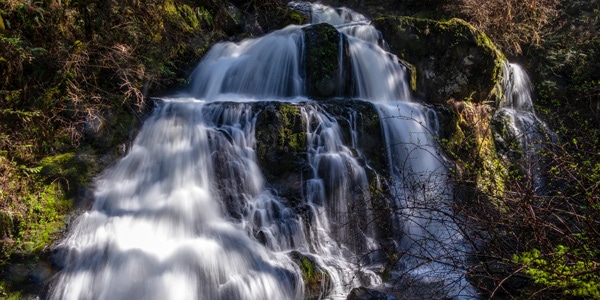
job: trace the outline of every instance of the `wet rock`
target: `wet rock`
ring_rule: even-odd
[[[296,203],[301,200],[302,178],[307,178],[311,176],[305,153],[307,145],[305,129],[305,125],[300,113],[300,106],[290,103],[271,102],[258,104],[260,111],[257,116],[256,125],[256,151],[258,163],[264,173],[265,178],[270,185],[279,192],[279,195]]]
[[[313,25],[304,28],[305,36],[306,70],[306,87],[308,96],[315,98],[322,98],[334,96],[340,87],[340,64],[339,59],[341,35],[334,26],[324,23]]]
[[[363,287],[358,287],[360,288],[355,288],[351,290],[350,294],[347,296],[346,300],[396,300],[396,298],[392,296],[382,292],[367,288]]]
[[[502,53],[497,49],[485,34],[461,19],[452,19],[444,22],[418,18],[395,16],[387,16],[375,19],[373,25],[380,30],[390,46],[390,51],[414,66],[416,75],[413,87],[418,97],[427,102],[442,104],[452,98],[460,101],[465,100],[479,103],[490,100],[496,101],[500,96],[501,90],[502,64],[506,60]]]

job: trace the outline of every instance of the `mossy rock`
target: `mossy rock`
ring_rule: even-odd
[[[340,87],[340,63],[339,59],[341,35],[333,25],[322,23],[302,28],[305,34],[305,49],[306,57],[305,61],[306,67],[306,87],[308,96],[314,98],[324,98],[333,96],[337,94]]]
[[[317,262],[309,256],[307,256],[297,251],[293,251],[289,254],[292,259],[299,267],[302,273],[302,277],[305,287],[305,292],[304,299],[310,300],[315,299],[322,299],[329,294],[332,287],[332,283],[331,278],[328,272],[317,264]]]
[[[505,189],[505,182],[508,170],[505,164],[500,158],[493,134],[492,119],[493,108],[484,104],[477,104],[460,101],[449,101],[449,105],[455,114],[445,126],[452,127],[453,131],[448,131],[451,135],[443,140],[446,152],[455,163],[457,168],[454,173],[457,183],[455,190],[457,199],[470,201],[464,204],[478,205],[480,200],[493,199],[497,197],[502,197]]]
[[[416,96],[429,103],[443,103],[452,98],[460,101],[464,100],[479,103],[490,100],[497,101],[501,93],[502,64],[506,61],[505,57],[494,45],[486,35],[463,20],[457,18],[446,21],[438,21],[399,16],[384,16],[374,20],[373,25],[380,30],[388,43],[392,52],[415,67],[416,75]]]
[[[306,159],[307,140],[304,121],[302,118],[299,105],[290,103],[273,102],[256,103],[260,111],[256,118],[256,151],[258,163],[267,181],[273,188],[277,189],[280,195],[296,203],[301,200],[302,178],[310,177],[310,168]]]

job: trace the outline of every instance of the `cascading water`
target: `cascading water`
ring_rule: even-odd
[[[405,289],[413,289],[417,298],[428,297],[442,298],[447,297],[472,298],[477,294],[466,280],[465,273],[468,248],[462,234],[452,218],[451,206],[453,199],[447,163],[435,144],[435,139],[438,135],[439,128],[436,112],[418,103],[411,101],[405,67],[399,63],[397,58],[377,45],[385,45],[378,31],[368,24],[365,18],[355,17],[345,9],[340,11],[340,19],[344,19],[352,25],[332,23],[342,32],[348,35],[348,47],[351,55],[356,91],[355,97],[375,102],[379,108],[388,151],[387,155],[392,182],[395,205],[398,210],[396,217],[396,224],[403,234],[399,244],[398,251],[403,254],[398,263],[401,267],[393,271],[400,278],[408,279],[413,286],[398,285]],[[331,15],[331,11],[317,6],[311,13],[312,19],[323,20],[339,20]],[[346,30],[355,27],[368,28],[360,30]],[[434,291],[441,286],[441,292]]]
[[[242,228],[229,221],[220,206],[221,201],[227,195],[219,194],[215,180],[215,155],[227,155],[226,166],[219,166],[231,172],[224,179],[236,182],[239,190],[232,189],[224,191],[246,200],[242,205],[246,209],[258,209],[265,197],[260,172],[254,163],[252,114],[244,104],[214,109],[196,101],[170,101],[160,105],[145,123],[129,154],[97,181],[94,207],[79,218],[70,234],[61,245],[67,252],[67,263],[52,292],[52,299],[302,299],[302,287],[297,268],[286,255],[268,250],[255,240],[250,238]]]
[[[461,245],[463,238],[453,221],[450,206],[452,195],[446,163],[434,143],[438,125],[435,111],[411,101],[404,68],[395,57],[383,49],[384,42],[365,17],[346,9],[335,10],[324,6],[298,3],[292,5],[309,11],[313,22],[332,22],[346,37],[352,68],[352,97],[372,102],[377,107],[385,136],[389,178],[392,196],[393,229],[398,260],[385,263],[392,280],[408,292],[396,291],[382,283],[381,268],[377,253],[380,249],[367,170],[371,169],[357,145],[355,112],[347,117],[351,126],[350,140],[345,138],[337,119],[320,104],[306,98],[304,37],[301,26],[291,26],[261,38],[215,45],[194,71],[188,96],[159,101],[153,115],[146,121],[127,156],[97,179],[94,206],[79,217],[58,250],[64,255],[64,267],[50,291],[50,299],[300,299],[308,297],[306,268],[323,274],[319,293],[309,298],[343,299],[353,287],[365,286],[384,289],[410,298],[410,292],[417,296],[470,298],[475,295],[462,270],[467,249]],[[305,126],[307,171],[302,180],[302,199],[300,205],[281,197],[267,182],[257,160],[256,120],[261,111],[258,101],[281,101],[298,108]],[[314,268],[303,265],[307,260],[315,263]]]
[[[416,103],[403,102],[392,104],[388,103],[380,105],[388,149],[388,155],[394,198],[397,209],[396,225],[404,232],[399,245],[399,250],[402,255],[398,263],[402,267],[394,271],[397,276],[410,284],[400,282],[398,286],[403,289],[411,289],[417,298],[427,297],[434,298],[454,297],[461,298],[474,298],[475,292],[465,278],[465,271],[468,248],[463,236],[454,221],[451,206],[453,200],[451,178],[445,160],[439,152],[434,139],[437,127],[437,119],[434,111]]]
[[[534,111],[532,95],[532,86],[527,73],[517,64],[504,64],[503,69],[503,84],[504,96],[499,105],[494,118],[501,128],[497,131],[501,133],[497,135],[498,144],[503,145],[507,154],[511,160],[520,162],[527,175],[532,181],[532,189],[539,194],[545,193],[547,185],[545,173],[549,170],[542,153],[544,148],[556,140],[555,134],[547,128],[546,124],[538,118]]]

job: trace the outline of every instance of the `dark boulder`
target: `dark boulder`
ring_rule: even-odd
[[[396,300],[396,298],[392,296],[382,292],[367,288],[363,287],[358,287],[360,288],[355,288],[351,290],[350,294],[347,296],[346,300]]]
[[[438,21],[398,16],[388,16],[375,19],[373,25],[380,30],[390,47],[390,51],[414,66],[415,75],[411,84],[418,98],[430,103],[444,103],[451,98],[461,101],[469,101],[480,103],[490,100],[497,100],[501,92],[502,65],[506,59],[485,34],[461,19],[453,19],[446,21]]]

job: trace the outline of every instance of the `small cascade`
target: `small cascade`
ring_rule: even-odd
[[[194,97],[211,101],[218,100],[219,96],[230,94],[249,95],[253,97],[278,97],[290,98],[305,95],[305,87],[302,63],[303,59],[303,35],[299,26],[289,26],[284,29],[274,32],[259,39],[248,39],[239,43],[225,42],[214,45],[206,55],[193,73],[189,94]]]
[[[241,227],[229,222],[221,206],[224,195],[218,193],[214,175],[220,169],[215,164],[214,155],[226,155],[229,174],[239,183],[239,190],[226,190],[240,196],[242,211],[249,210],[261,200],[262,182],[260,173],[253,162],[251,114],[244,105],[207,112],[203,103],[192,101],[174,101],[161,104],[145,123],[129,154],[104,174],[97,183],[94,207],[80,217],[69,235],[59,247],[66,253],[65,266],[50,295],[50,299],[302,299],[303,289],[297,266],[285,254],[270,251],[248,235]],[[213,120],[219,120],[216,127]]]
[[[529,77],[523,68],[516,64],[511,64],[505,63],[503,66],[503,86],[504,96],[501,100],[499,108],[505,108],[522,111],[526,111],[534,113],[532,95],[533,89]]]
[[[397,212],[395,220],[396,224],[403,232],[398,249],[402,255],[397,263],[398,267],[394,272],[400,287],[419,298],[443,298],[450,297],[462,299],[469,299],[475,297],[476,293],[473,287],[466,281],[465,272],[468,247],[464,237],[454,221],[452,212],[453,190],[447,164],[444,158],[439,152],[435,139],[439,126],[435,111],[416,103],[406,102],[380,104],[380,114],[388,147],[387,155],[392,176],[392,192]],[[410,282],[405,285],[401,282]]]
[[[383,39],[381,33],[372,26],[370,26],[365,22],[357,22],[355,23],[348,23],[336,26],[337,29],[342,33],[346,35],[366,42],[375,45],[377,45],[384,50],[388,50],[388,46]]]
[[[298,1],[292,1],[288,3],[288,7],[303,13],[309,17],[309,23],[313,24],[326,23],[333,25],[341,25],[356,22],[365,22],[370,20],[363,15],[347,8],[343,7],[339,8],[335,8],[318,3],[314,3]]]
[[[344,144],[340,128],[335,119],[328,115],[317,106],[307,105],[302,108],[302,115],[305,120],[308,144],[307,149],[309,163],[312,169],[312,178],[307,179],[305,197],[313,218],[309,235],[312,247],[318,253],[325,268],[334,277],[333,281],[336,285],[331,293],[332,297],[345,297],[347,286],[376,285],[381,283],[380,278],[361,265],[366,254],[373,250],[369,243],[374,237],[373,224],[369,224],[369,220],[374,220],[369,208],[370,198],[369,185],[364,167],[359,163],[349,147]]]
[[[504,64],[503,69],[503,84],[504,96],[500,103],[494,118],[499,129],[496,139],[502,150],[509,159],[519,163],[532,181],[532,188],[538,193],[545,193],[547,182],[545,174],[548,168],[542,153],[549,144],[556,141],[556,135],[547,128],[546,124],[538,118],[534,111],[532,93],[532,85],[526,72],[517,64]]]
[[[348,37],[349,47],[353,69],[352,72],[354,80],[355,90],[355,97],[376,102],[384,102],[401,100],[408,101],[411,99],[406,73],[405,67],[399,63],[395,56],[385,51],[375,44],[370,43],[353,37]],[[379,77],[383,74],[385,76]]]

